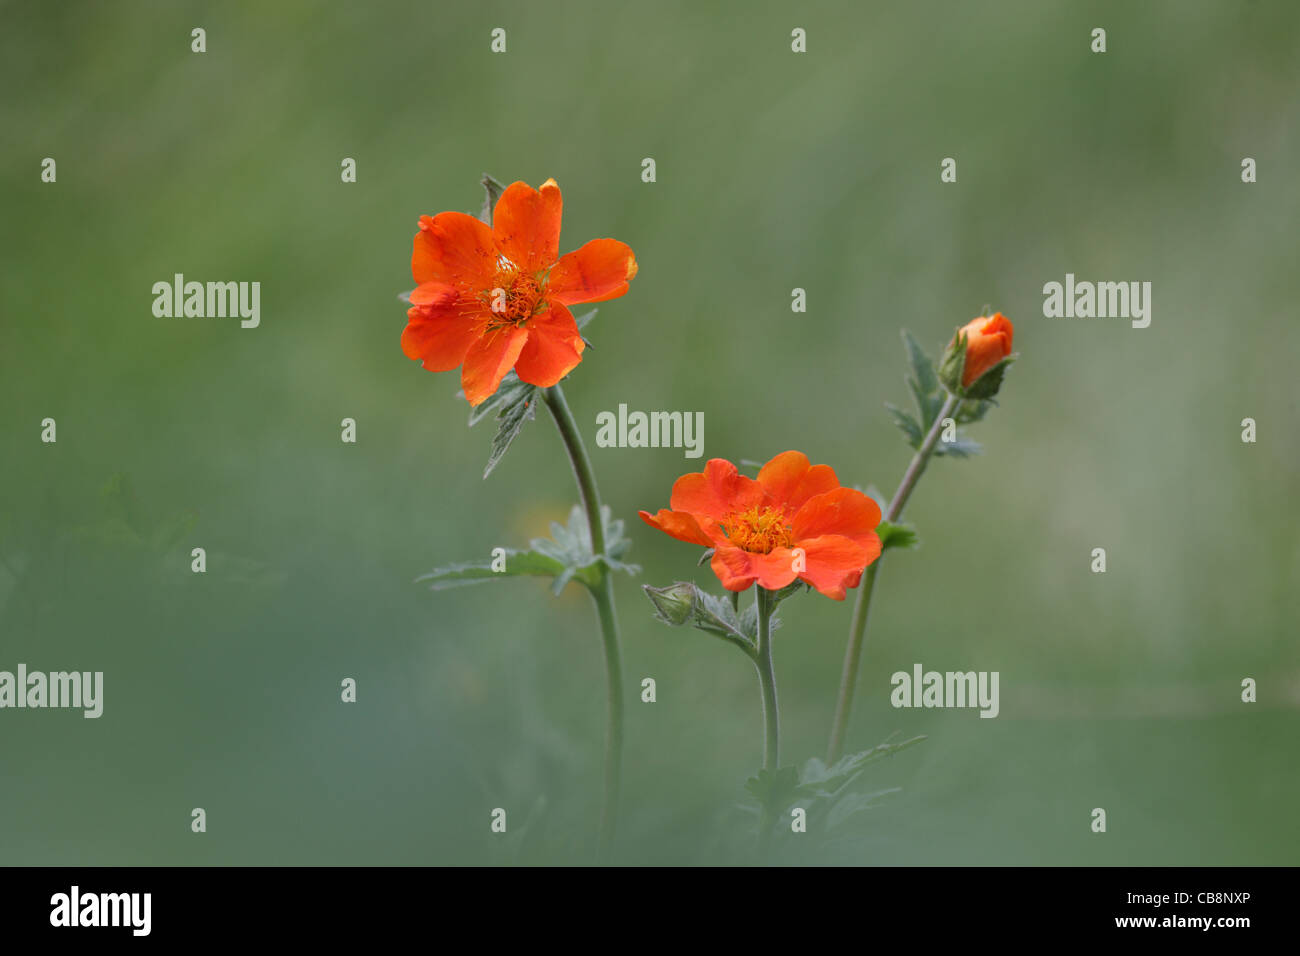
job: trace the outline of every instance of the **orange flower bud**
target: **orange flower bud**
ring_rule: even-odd
[[[967,341],[967,346],[961,384],[966,389],[986,372],[1011,354],[1014,328],[1011,322],[999,312],[991,317],[981,316],[972,320],[959,330],[958,337],[964,331]]]

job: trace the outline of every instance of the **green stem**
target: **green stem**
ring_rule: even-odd
[[[763,770],[774,771],[779,770],[779,711],[772,652],[771,620],[775,606],[775,595],[761,586],[757,586],[755,599],[757,608],[757,652],[754,658],[760,681],[764,727],[764,747]],[[773,809],[766,800],[761,811],[759,830],[759,851],[762,858],[766,856],[772,829],[774,825]]]
[[[779,714],[772,654],[771,621],[774,605],[773,594],[760,586],[756,588],[757,616],[757,655],[755,662],[759,674],[764,722],[764,769],[775,770],[779,768]]]
[[[838,698],[828,748],[827,763],[834,763],[843,753],[844,736],[852,707],[871,603],[882,555],[867,570],[856,600],[842,671]],[[949,394],[933,422],[920,447],[913,457],[883,517],[892,523],[897,521],[929,461],[943,428],[943,420],[951,416],[959,401],[956,396]]]
[[[600,861],[607,862],[612,851],[620,793],[623,740],[623,689],[621,652],[614,601],[612,578],[608,567],[602,563],[597,568],[597,581],[590,588],[597,611],[603,643],[607,688],[607,721],[604,776],[604,796],[598,842]],[[593,470],[578,427],[558,384],[542,391],[543,398],[555,421],[571,462],[590,533],[593,554],[598,558],[605,556],[605,543],[600,501]]]

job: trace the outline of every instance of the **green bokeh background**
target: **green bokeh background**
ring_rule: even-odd
[[[432,594],[412,580],[435,565],[521,544],[566,514],[576,492],[550,420],[531,423],[494,474],[481,480],[492,425],[468,429],[456,374],[430,375],[398,350],[417,216],[480,205],[479,174],[562,185],[565,252],[598,235],[627,240],[641,264],[629,296],[600,306],[587,357],[565,385],[590,447],[599,410],[704,411],[706,456],[764,459],[795,446],[852,482],[892,491],[910,455],[881,405],[905,400],[899,329],[907,325],[933,350],[987,302],[1016,322],[1017,363],[994,413],[974,429],[983,457],[934,463],[908,509],[925,543],[884,565],[849,744],[862,749],[896,732],[930,739],[870,771],[872,787],[902,787],[829,844],[813,832],[789,851],[795,861],[903,864],[1294,864],[1300,861],[1300,711],[1296,253],[1300,6],[1286,2],[1026,3],[9,3],[0,5],[0,209],[0,668],[104,670],[106,713],[0,711],[0,862],[51,864],[575,863],[591,859],[599,802],[604,679],[590,601],[573,585],[557,600],[535,579]],[[592,449],[605,500],[627,521],[643,577],[617,580],[629,691],[625,794],[617,859],[634,864],[742,861],[750,846],[733,808],[762,754],[754,668],[723,641],[653,622],[638,584],[713,580],[692,549],[642,526],[634,512],[666,506],[673,479],[702,465],[678,450]],[[824,751],[851,606],[812,595],[788,602],[775,650],[788,761]],[[1001,672],[1001,716],[889,707],[889,674],[913,665]],[[1153,282],[1153,324],[1043,318],[1041,287],[1065,276]],[[152,283],[185,277],[262,282],[262,324],[152,316]],[[509,809],[508,834],[488,832],[492,807]],[[508,30],[508,53],[489,53],[491,28]],[[1089,52],[1092,27],[1108,29],[1108,53]],[[658,680],[658,703],[637,700],[644,676]],[[1089,832],[1092,807],[1108,810],[1108,833]],[[1092,548],[1108,549],[1108,573],[1089,572]],[[188,570],[194,546],[207,548],[208,574]],[[208,833],[190,833],[190,808],[207,810]],[[1243,156],[1258,160],[1259,183],[1240,182]],[[940,184],[939,163],[957,158],[958,183]],[[1259,703],[1239,702],[1245,676],[1259,681]],[[340,183],[341,158],[357,159],[358,183]],[[358,444],[340,442],[341,418],[357,419]],[[358,680],[358,703],[339,702],[342,678]],[[791,288],[807,289],[808,313],[791,314]],[[792,28],[807,29],[808,53],[790,52]],[[189,52],[193,27],[207,29],[207,53]],[[44,417],[57,419],[58,443],[40,443]],[[1258,420],[1258,443],[1239,440],[1245,416]],[[45,156],[58,160],[56,185],[38,177]],[[641,183],[642,158],[656,159],[658,182]]]

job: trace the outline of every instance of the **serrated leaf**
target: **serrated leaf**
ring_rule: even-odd
[[[903,329],[902,334],[908,357],[911,373],[906,378],[917,409],[921,432],[927,431],[942,406],[943,397],[940,393],[938,378],[931,358],[926,354],[910,331]]]
[[[914,526],[904,523],[892,523],[886,520],[881,520],[875,530],[877,535],[880,539],[882,552],[895,548],[902,549],[908,549],[916,547],[920,542]]]
[[[505,571],[492,571],[492,560],[460,563],[438,568],[417,578],[417,582],[428,581],[430,589],[435,591],[485,582],[492,580],[525,575],[544,576],[555,576],[564,572],[565,566],[551,556],[535,551],[505,550]]]
[[[842,757],[828,768],[818,757],[809,759],[799,771],[799,786],[796,795],[833,795],[851,783],[872,763],[908,748],[926,739],[925,735],[918,736],[896,743],[886,742],[868,750]]]
[[[937,390],[939,383],[934,368],[932,359],[927,355],[909,330],[903,328],[902,333],[911,368],[913,380],[923,394],[928,395]]]
[[[501,460],[527,421],[534,419],[536,406],[540,400],[539,388],[516,379],[508,388],[503,381],[503,385],[494,396],[498,429],[493,439],[483,477],[487,478]],[[483,415],[476,416],[471,412],[470,426],[482,419]]]
[[[795,767],[786,766],[775,770],[763,769],[745,782],[745,790],[757,800],[759,804],[777,810],[783,809],[797,797],[798,785],[798,773]]]
[[[967,458],[982,452],[982,446],[973,440],[958,436],[957,440],[950,442],[941,441],[936,444],[934,452],[935,457],[946,456],[956,458]]]
[[[583,507],[575,504],[571,509],[567,524],[551,523],[552,538],[533,539],[529,544],[532,549],[555,559],[572,572],[565,577],[565,582],[575,576],[587,586],[595,585],[597,576],[595,570],[598,564],[634,575],[640,570],[637,566],[619,560],[631,548],[631,541],[623,536],[623,521],[613,519],[609,506],[600,507],[605,539],[605,554],[597,556],[593,552],[590,532]]]
[[[907,437],[909,446],[915,449],[919,449],[923,441],[923,433],[920,425],[911,415],[893,404],[886,402],[885,406],[893,418],[895,425],[901,429]]]
[[[492,571],[492,560],[461,563],[440,568],[419,577],[416,581],[429,581],[431,590],[439,590],[521,575],[549,576],[554,578],[552,589],[557,596],[569,582],[575,578],[590,588],[598,580],[594,569],[602,563],[609,568],[635,574],[640,571],[637,567],[606,556],[597,558],[592,552],[590,534],[582,507],[575,505],[571,510],[567,524],[551,523],[553,537],[532,539],[529,550],[523,551],[510,549],[505,551],[505,571]],[[620,556],[628,550],[631,543],[622,537],[622,521],[610,521],[609,507],[602,507],[608,549],[612,546]]]
[[[504,376],[496,392],[478,406],[471,408],[468,421],[471,428],[490,415],[498,414],[506,407],[527,396],[530,390],[535,390],[536,386],[522,382],[513,370]],[[459,398],[464,398],[463,390],[457,393]]]

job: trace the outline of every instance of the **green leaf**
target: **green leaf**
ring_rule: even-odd
[[[907,549],[915,548],[920,542],[914,526],[904,523],[892,523],[882,519],[875,530],[881,542],[882,553],[892,548]]]
[[[672,626],[687,625],[722,638],[737,646],[753,659],[756,651],[754,640],[746,633],[738,616],[729,599],[718,597],[700,589],[691,582],[677,582],[662,589],[643,584],[644,590],[655,609],[656,617],[661,621]]]
[[[598,577],[596,569],[602,564],[607,568],[633,574],[639,573],[638,567],[620,560],[632,544],[623,535],[623,521],[611,519],[610,509],[606,506],[601,508],[606,538],[606,553],[600,557],[592,554],[591,539],[583,508],[574,505],[566,525],[551,522],[552,537],[533,539],[527,551],[505,550],[505,571],[492,571],[492,560],[462,563],[435,569],[415,580],[429,581],[431,590],[440,590],[503,578],[527,575],[554,577],[553,592],[558,595],[569,581],[576,579],[589,588],[596,584]]]
[[[983,447],[973,440],[962,437],[960,436],[951,442],[940,441],[935,447],[934,453],[936,457],[945,456],[955,458],[966,458],[981,453]]]
[[[905,377],[912,393],[921,425],[920,432],[927,431],[943,404],[943,400],[933,362],[924,351],[910,331],[903,329],[902,333],[912,375]]]
[[[435,591],[485,582],[490,580],[527,575],[556,576],[564,572],[565,566],[554,558],[536,551],[505,550],[505,571],[492,571],[492,560],[460,563],[438,568],[417,578],[416,581],[428,581],[430,589]]]
[[[925,740],[923,735],[895,743],[887,741],[872,749],[844,757],[829,767],[817,758],[810,759],[801,768],[783,767],[775,771],[763,770],[746,782],[745,789],[770,816],[780,816],[796,805],[806,810],[810,822],[817,821],[821,833],[827,834],[854,816],[872,807],[881,796],[901,791],[896,787],[861,792],[853,788],[871,764]]]
[[[819,758],[810,758],[801,769],[796,796],[828,796],[836,794],[857,779],[870,764],[908,748],[926,739],[926,735],[919,735],[904,741],[893,743],[887,741],[871,749],[843,757],[828,767]]]
[[[916,385],[921,394],[928,396],[937,390],[939,384],[932,361],[909,330],[903,328],[902,333],[912,372],[912,380]]]
[[[551,523],[552,537],[530,540],[531,548],[560,562],[569,572],[564,581],[574,577],[589,587],[597,583],[597,566],[601,564],[610,569],[635,575],[640,571],[636,565],[625,563],[621,559],[631,547],[631,541],[624,536],[624,524],[622,520],[613,520],[609,506],[600,507],[605,539],[605,552],[602,556],[593,553],[591,537],[584,510],[577,504],[571,508],[567,524]],[[557,593],[563,585],[559,584],[556,589]]]
[[[909,446],[915,449],[919,449],[923,441],[924,433],[918,422],[909,414],[891,403],[886,402],[885,406],[893,418],[894,422],[904,433],[907,438]]]
[[[481,404],[471,410],[469,418],[470,428],[494,412],[498,422],[498,429],[491,446],[489,458],[483,476],[485,480],[500,461],[526,422],[534,418],[541,391],[538,387],[521,381],[512,369],[503,379],[496,392]]]

